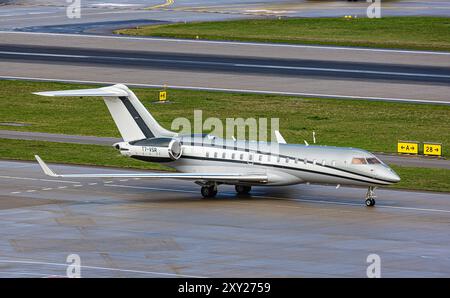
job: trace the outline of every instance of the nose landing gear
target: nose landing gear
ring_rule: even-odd
[[[375,187],[371,186],[370,185],[366,194],[366,196],[365,205],[369,207],[374,206],[376,202],[375,200],[376,196],[374,194]]]

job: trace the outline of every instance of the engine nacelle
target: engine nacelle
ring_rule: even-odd
[[[149,139],[145,139],[136,141],[128,142],[123,142],[117,143],[113,145],[116,149],[120,150],[121,154],[125,156],[129,156],[133,158],[146,161],[163,162],[173,161],[179,159],[182,154],[182,148],[181,143],[179,140],[171,138],[153,138]]]

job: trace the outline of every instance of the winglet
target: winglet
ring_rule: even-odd
[[[286,144],[286,142],[282,135],[281,134],[278,130],[275,130],[274,132],[277,142],[277,143],[282,144]]]
[[[35,157],[39,164],[42,169],[46,175],[53,177],[58,177],[58,175],[53,172],[41,158],[37,155],[35,155]]]

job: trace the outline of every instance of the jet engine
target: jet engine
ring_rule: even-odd
[[[168,138],[149,138],[151,139],[146,139],[128,142],[123,142],[117,143],[113,145],[116,149],[120,150],[121,154],[125,156],[129,156],[133,158],[146,161],[163,162],[173,161],[179,159],[182,154],[182,147],[181,143],[178,139]]]

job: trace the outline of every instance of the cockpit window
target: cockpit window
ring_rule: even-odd
[[[374,158],[367,158],[367,162],[370,164],[381,164],[380,160],[378,158],[372,157]]]
[[[353,158],[352,160],[352,164],[367,164],[367,162],[365,158]]]

